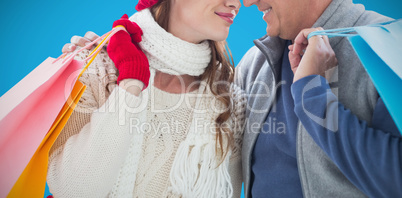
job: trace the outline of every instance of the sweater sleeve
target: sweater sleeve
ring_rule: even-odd
[[[120,168],[125,160],[130,144],[138,134],[140,124],[145,120],[146,109],[144,107],[146,101],[127,92],[123,89],[115,85],[116,77],[116,69],[104,50],[103,50],[79,80],[88,87],[84,93],[72,115],[56,141],[50,153],[47,180],[50,191],[55,197],[106,197],[111,190],[120,170]],[[84,52],[76,59],[83,59],[88,55]]]
[[[246,98],[244,92],[237,85],[232,85],[231,90],[231,96],[233,105],[231,111],[231,116],[233,123],[233,132],[234,138],[232,154],[230,159],[229,166],[229,172],[231,179],[233,190],[233,197],[240,197],[242,188],[242,175],[241,152],[244,123],[245,123],[245,118]]]
[[[346,109],[339,102],[337,98],[331,91],[326,79],[320,76],[313,75],[300,79],[292,85],[291,89],[295,104],[295,112],[305,128],[314,140],[333,161],[347,178],[358,188],[364,193],[370,197],[399,197],[402,193],[402,151],[402,138],[400,134],[381,99],[379,99],[375,108],[372,122],[373,124],[369,126],[367,122],[359,120],[350,110]],[[380,122],[378,119],[382,119],[381,124],[375,124]]]
[[[86,89],[83,94],[68,121],[53,145],[49,153],[50,159],[54,155],[58,155],[56,151],[60,151],[59,147],[63,146],[69,137],[78,133],[83,127],[83,126],[89,122],[93,111],[94,111],[104,104],[110,93],[117,84],[116,82],[117,78],[117,70],[112,61],[108,56],[106,50],[102,49],[93,62],[83,74],[79,81],[86,85]],[[84,50],[76,56],[74,59],[82,61],[88,57],[91,52],[90,50]]]
[[[64,146],[60,148],[59,154],[51,159],[49,165],[47,178],[50,191],[57,197],[106,197],[116,180],[121,167],[126,158],[131,141],[137,133],[138,125],[145,117],[144,111],[138,111],[142,107],[137,107],[141,102],[140,98],[130,94],[120,87],[116,87],[104,105],[93,113],[91,117],[91,121],[83,127],[79,133],[70,137],[66,142]]]

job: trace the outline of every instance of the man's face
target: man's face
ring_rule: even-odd
[[[248,7],[254,4],[258,7],[258,9],[264,13],[263,20],[267,23],[267,27],[266,31],[269,36],[278,36],[282,38],[282,39],[293,40],[302,29],[306,28],[310,28],[314,23],[317,18],[316,14],[314,14],[314,0],[243,0],[243,4]]]

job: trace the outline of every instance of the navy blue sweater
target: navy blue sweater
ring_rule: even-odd
[[[302,197],[302,192],[296,158],[296,135],[298,119],[294,111],[294,102],[291,93],[291,85],[293,81],[293,74],[288,57],[288,49],[286,46],[282,62],[280,85],[277,89],[277,98],[274,105],[269,113],[258,137],[253,151],[252,164],[252,183],[251,192],[253,197]]]

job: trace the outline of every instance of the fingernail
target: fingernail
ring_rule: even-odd
[[[71,39],[71,43],[74,44],[78,44],[79,38],[78,36],[73,36]]]
[[[90,31],[86,33],[85,37],[89,39],[90,40],[95,40],[97,36],[96,34]]]

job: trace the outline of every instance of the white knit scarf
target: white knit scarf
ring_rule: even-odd
[[[172,185],[169,190],[172,195],[183,197],[198,197],[202,198],[217,197],[225,198],[233,196],[233,188],[231,184],[231,180],[228,169],[231,152],[230,150],[219,166],[220,161],[217,159],[215,147],[215,126],[215,119],[221,112],[216,110],[225,108],[222,102],[215,99],[205,80],[200,86],[195,107],[192,117],[192,122],[186,139],[180,144],[173,162],[170,174],[170,180]],[[203,109],[199,107],[211,107],[207,109]],[[229,126],[233,126],[229,120]]]
[[[151,67],[162,72],[174,75],[181,75],[185,74],[193,76],[198,76],[203,74],[211,59],[211,50],[207,41],[205,41],[199,44],[195,44],[187,42],[176,37],[158,25],[154,19],[149,9],[145,9],[134,14],[130,19],[138,24],[141,28],[143,32],[142,41],[139,43],[148,58]]]
[[[215,109],[225,109],[224,105],[218,100],[214,96],[204,80],[199,89],[195,109],[192,116],[192,122],[186,138],[179,146],[172,167],[170,174],[170,181],[172,185],[168,190],[171,196],[208,198],[211,197],[232,197],[233,193],[233,189],[229,173],[229,160],[232,152],[230,150],[222,162],[217,159],[215,149],[215,131],[211,131],[215,125],[214,119],[221,113]],[[145,52],[149,60],[151,71],[150,85],[152,85],[155,73],[153,69],[159,70],[163,72],[175,75],[187,74],[189,75],[198,76],[202,74],[210,61],[211,53],[208,43],[204,42],[198,45],[189,43],[182,40],[163,30],[154,20],[148,8],[133,15],[130,19],[135,21],[142,29],[144,33],[143,40],[140,44],[142,48]],[[132,197],[133,189],[135,183],[139,157],[138,152],[141,148],[142,141],[138,136],[133,141],[121,171],[109,197]],[[146,95],[150,87],[142,92]],[[200,106],[207,107],[211,107],[208,109],[201,109]],[[228,123],[230,127],[233,123]]]

